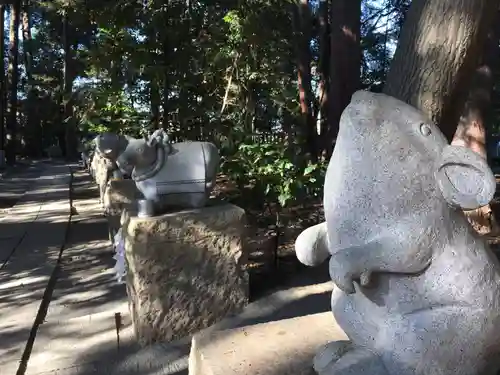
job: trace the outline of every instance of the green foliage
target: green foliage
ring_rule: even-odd
[[[279,207],[283,208],[299,200],[321,196],[326,163],[316,164],[307,163],[303,168],[300,163],[294,160],[293,156],[283,144],[275,143],[255,144],[247,144],[243,143],[238,148],[237,152],[222,162],[222,170],[230,179],[236,183],[241,191],[248,189],[254,190],[254,196],[260,197],[262,202],[271,202],[278,203]]]
[[[320,197],[326,163],[312,164],[302,155],[300,140],[291,145],[273,141],[257,141],[248,135],[284,133],[300,135],[304,122],[300,115],[297,75],[297,35],[292,18],[299,1],[293,0],[251,0],[232,2],[209,0],[198,2],[151,0],[138,2],[123,0],[109,2],[94,0],[31,1],[33,39],[30,45],[33,57],[32,82],[22,79],[21,94],[22,108],[36,108],[34,128],[43,128],[44,143],[50,144],[68,126],[77,126],[80,134],[110,131],[139,136],[160,125],[181,139],[201,139],[216,142],[224,156],[223,171],[243,189],[252,187],[262,201],[275,202],[282,208],[305,198]],[[384,82],[390,59],[387,46],[396,40],[409,0],[364,0],[362,10],[362,44],[364,52],[362,80],[365,87],[379,89]],[[317,72],[319,58],[318,33],[313,31],[312,54],[313,90],[317,88],[319,80]],[[68,70],[72,83],[72,96],[64,91],[64,59],[68,46],[73,58]],[[64,19],[68,19],[68,41],[66,45],[61,33]],[[68,102],[72,108],[66,116],[60,116],[61,107]],[[313,17],[317,17],[319,1],[310,1]],[[316,18],[312,29],[317,29],[318,23]],[[34,129],[26,126],[26,134]]]

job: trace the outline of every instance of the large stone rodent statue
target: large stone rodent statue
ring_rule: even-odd
[[[342,115],[336,146],[328,167],[324,188],[325,222],[305,230],[296,241],[296,254],[302,263],[313,266],[325,261],[330,256],[329,270],[332,279],[338,287],[332,295],[332,308],[335,318],[351,341],[335,341],[321,349],[315,357],[314,368],[320,375],[477,375],[496,374],[499,368],[500,346],[500,264],[484,241],[472,229],[462,211],[486,205],[493,197],[496,187],[495,179],[485,160],[466,147],[450,146],[438,128],[416,109],[396,99],[380,94],[359,91],[353,95],[351,102]]]

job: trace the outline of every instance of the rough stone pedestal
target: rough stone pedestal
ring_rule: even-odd
[[[193,337],[189,362],[189,375],[228,375],[232,374],[245,375],[313,375],[312,362],[317,350],[330,341],[347,339],[346,335],[338,325],[330,312],[326,312],[294,318],[247,326],[240,328],[205,333],[201,332]]]
[[[137,190],[135,182],[129,179],[124,179],[122,180],[110,180],[108,181],[104,196],[104,210],[108,221],[108,225],[110,240],[113,241],[114,236],[121,226],[120,220],[123,210],[135,210],[135,204],[139,199],[143,199],[143,195]]]
[[[244,244],[245,240],[245,214],[243,209],[229,204],[189,210],[148,218],[129,217],[123,224],[123,230],[128,268],[127,277],[127,290],[129,298],[129,305],[136,335],[140,344],[145,345],[159,341],[167,342],[182,338],[208,327],[226,317],[241,312],[248,302],[249,281],[247,272],[244,268],[247,257]]]

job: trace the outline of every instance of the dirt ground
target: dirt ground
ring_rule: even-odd
[[[281,210],[279,217],[280,224],[277,225],[276,207],[262,205],[262,198],[254,196],[254,192],[250,190],[240,193],[234,185],[223,176],[219,176],[214,194],[218,199],[230,202],[245,209],[247,216],[248,245],[250,250],[248,269],[250,276],[250,284],[252,298],[256,298],[287,283],[291,278],[299,272],[304,271],[306,267],[299,263],[295,255],[294,246],[295,240],[302,230],[323,221],[323,212],[321,200],[313,200]]]

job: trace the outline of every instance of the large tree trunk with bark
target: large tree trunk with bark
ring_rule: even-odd
[[[500,65],[500,50],[499,46],[500,30],[500,24],[495,22],[490,31],[483,49],[482,59],[471,80],[468,95],[453,139],[451,144],[467,147],[480,154],[483,158],[487,159],[486,140],[486,122],[491,119],[491,97],[493,89],[493,69],[497,69],[499,63]],[[465,213],[473,227],[480,233],[487,233],[498,232],[499,228],[494,216],[490,204],[475,210],[465,212]],[[500,14],[497,10],[497,21],[500,19]]]
[[[150,107],[151,109],[151,125],[153,129],[157,129],[161,128],[160,123],[160,93],[159,86],[156,80],[156,77],[152,77],[149,84]]]
[[[25,151],[29,156],[38,157],[42,155],[42,137],[40,125],[36,118],[36,97],[32,69],[33,62],[32,49],[31,23],[30,14],[30,0],[24,0],[22,8],[22,30],[23,40],[24,60],[26,73],[27,83],[26,118],[26,127],[24,132],[25,146]]]
[[[491,83],[485,68],[478,69],[499,7],[500,0],[414,0],[410,6],[384,90],[386,94],[396,97],[422,110],[430,120],[438,125],[450,142],[456,134],[455,143],[460,143],[485,156],[484,114],[489,102],[489,94]],[[474,227],[478,229],[483,226],[470,217]],[[486,207],[481,210],[490,213],[490,208]]]
[[[162,56],[164,65],[163,96],[162,108],[163,112],[162,124],[161,127],[166,130],[169,128],[169,105],[170,83],[169,77],[170,71],[168,67],[169,59],[171,58],[170,53],[171,49],[168,37],[166,36],[163,41],[163,52]]]
[[[498,9],[499,0],[414,0],[409,9],[384,89],[385,93],[400,99],[420,109],[435,123],[439,126],[450,142],[455,133],[460,115],[456,108],[462,108],[465,100],[464,94],[469,86],[470,77],[478,66],[484,45]]]
[[[17,149],[17,111],[18,107],[17,90],[19,74],[18,69],[19,38],[18,33],[20,22],[20,0],[17,0],[12,3],[10,17],[9,54],[8,77],[9,75],[9,108],[6,126],[6,160],[9,165],[15,164]]]
[[[4,131],[5,117],[6,95],[6,91],[7,85],[6,85],[4,65],[2,64],[0,67],[0,168],[4,168],[5,158],[5,136]],[[6,6],[2,4],[0,7],[0,25],[3,25],[0,28],[0,61],[3,62],[4,60],[4,41],[5,37],[4,28],[5,14]]]
[[[317,119],[320,114],[320,135],[325,135],[327,132],[329,127],[328,110],[328,100],[330,81],[330,53],[331,49],[330,44],[331,39],[330,36],[330,0],[320,0],[318,12],[318,30],[319,52],[319,62],[318,66],[319,80],[319,96],[314,113]],[[325,151],[326,142],[323,142],[319,151]]]
[[[297,34],[296,53],[298,69],[298,77],[299,101],[302,120],[301,133],[305,141],[305,152],[313,163],[317,161],[318,152],[316,122],[313,113],[313,108],[314,98],[311,83],[311,53],[310,46],[312,34],[312,21],[309,0],[300,0],[294,12],[294,26]]]
[[[62,105],[64,130],[64,156],[71,161],[77,159],[78,141],[77,142],[76,126],[73,113],[73,97],[72,93],[73,89],[73,84],[75,77],[75,63],[73,54],[74,34],[73,29],[70,24],[68,10],[65,10],[62,21],[63,34],[64,52],[63,81],[63,101]]]
[[[327,155],[331,155],[339,127],[340,116],[350,101],[353,93],[359,88],[360,84],[361,57],[360,36],[361,0],[333,0],[331,11],[331,31],[330,38],[331,42],[330,71],[330,82],[328,102],[328,128],[325,135],[322,138]]]

